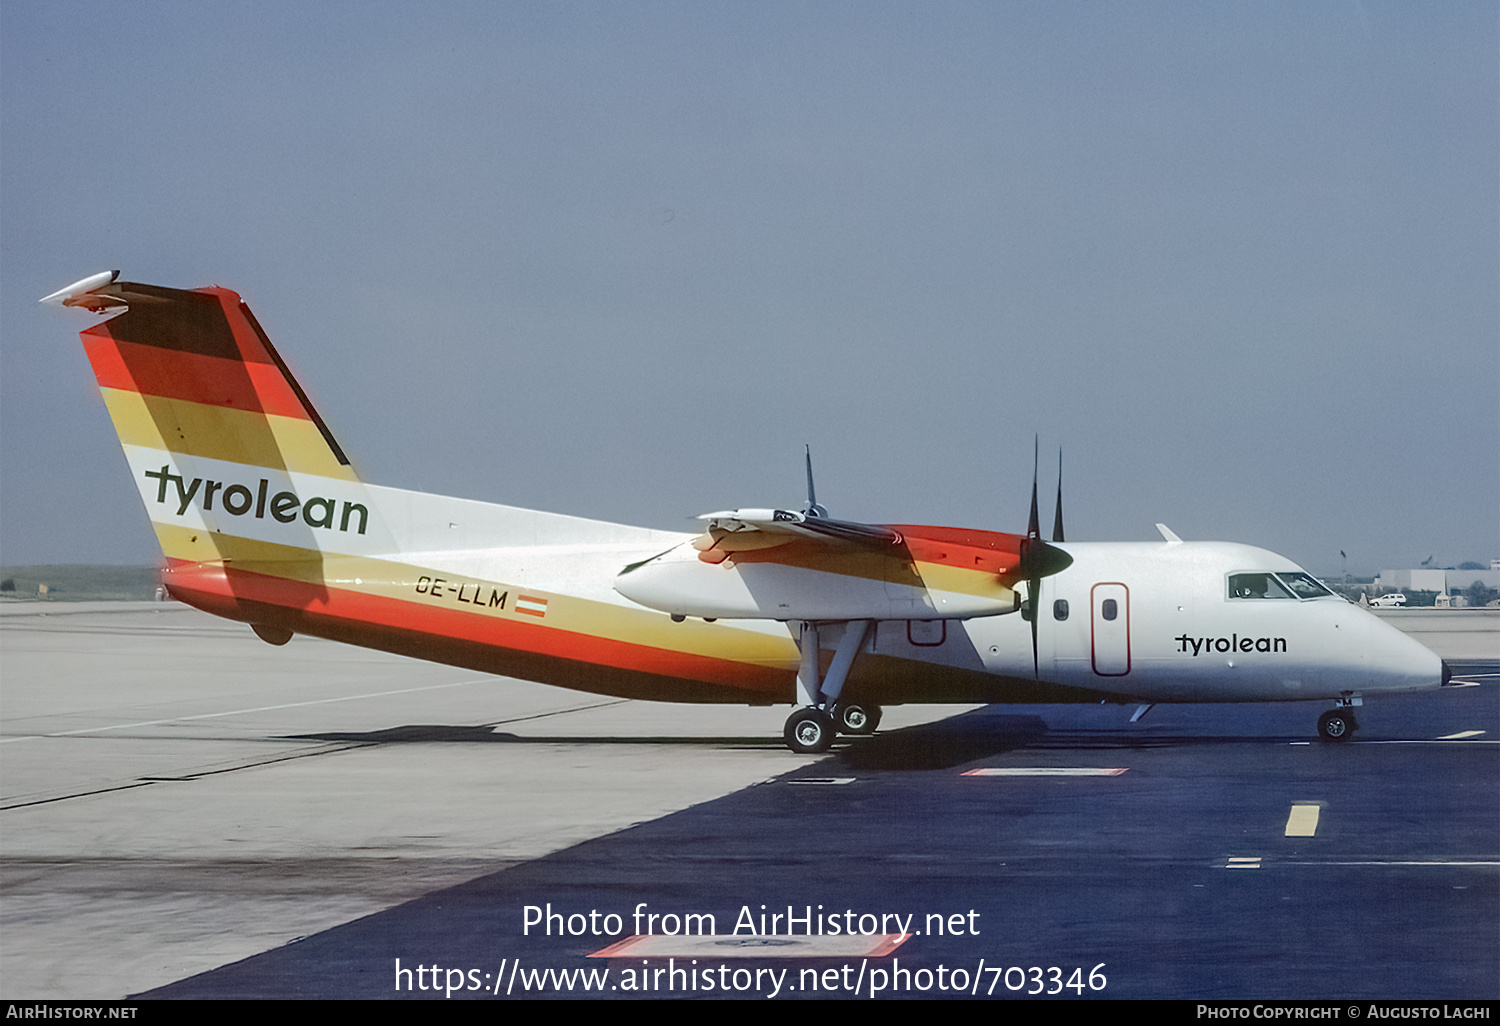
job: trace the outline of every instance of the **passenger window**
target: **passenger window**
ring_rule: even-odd
[[[1110,598],[1104,600],[1101,605],[1101,614],[1106,621],[1112,621],[1116,619],[1118,615],[1118,605],[1116,599]]]
[[[1067,620],[1069,613],[1069,607],[1066,599],[1058,599],[1054,601],[1053,615],[1055,620],[1059,621],[1063,621]]]
[[[1293,597],[1274,575],[1269,573],[1242,573],[1229,576],[1229,596],[1233,599],[1288,599]]]

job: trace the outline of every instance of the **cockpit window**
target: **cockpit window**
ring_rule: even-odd
[[[1240,573],[1229,576],[1229,596],[1235,599],[1289,599],[1294,597],[1273,573]]]
[[[1298,598],[1315,598],[1329,596],[1334,594],[1308,574],[1300,572],[1293,573],[1281,572],[1276,575]]]
[[[1307,599],[1333,596],[1331,592],[1311,576],[1303,572],[1283,572],[1279,573],[1255,572],[1231,574],[1228,579],[1229,596],[1233,599],[1287,599],[1294,598]]]

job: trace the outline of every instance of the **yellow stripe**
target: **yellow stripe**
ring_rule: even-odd
[[[316,426],[311,421],[142,394],[127,390],[100,388],[122,443],[244,464],[356,481],[352,469],[339,463]]]
[[[165,554],[169,557],[197,562],[230,561],[237,568],[259,573],[273,572],[274,576],[284,577],[309,583],[323,583],[324,574],[318,571],[317,564],[325,558],[323,553],[315,549],[271,543],[229,534],[173,524],[154,522],[153,526]],[[298,563],[309,564],[299,573],[289,573],[287,567]],[[267,571],[258,567],[275,565],[275,571]]]
[[[1310,837],[1315,836],[1321,808],[1315,804],[1299,804],[1292,806],[1285,828],[1285,837]]]
[[[993,598],[1002,602],[1010,598],[1012,592],[994,573],[933,563],[920,562],[917,567],[923,582],[928,588],[962,594]]]

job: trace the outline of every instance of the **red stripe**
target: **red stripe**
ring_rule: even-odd
[[[1019,563],[1020,544],[1025,538],[1019,535],[949,527],[910,525],[886,525],[900,532],[912,557],[918,561],[979,570],[999,574],[1011,569]]]
[[[80,334],[99,386],[235,409],[308,419],[308,414],[280,371],[271,363],[249,363],[121,341],[109,337],[102,324]]]
[[[360,643],[369,644],[368,629],[385,627],[417,632],[432,638],[430,658],[444,663],[444,640],[476,643],[498,652],[525,653],[670,678],[672,682],[701,681],[780,698],[789,693],[793,671],[609,639],[538,624],[433,607],[418,601],[393,599],[208,564],[170,560],[162,580],[175,595],[207,611],[233,619],[263,622],[265,618],[249,611],[241,603],[276,607],[288,616],[279,625],[301,630],[297,614],[305,612],[351,624],[349,633],[362,635]]]

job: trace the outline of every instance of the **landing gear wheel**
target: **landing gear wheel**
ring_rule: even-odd
[[[1352,714],[1345,710],[1336,708],[1324,712],[1318,719],[1318,730],[1320,735],[1324,740],[1333,741],[1342,741],[1347,740],[1357,727]]]
[[[878,705],[857,703],[835,704],[832,712],[833,720],[840,733],[851,735],[868,735],[874,733],[881,719],[882,711]]]
[[[797,710],[787,719],[784,730],[784,740],[790,750],[799,754],[817,754],[827,751],[833,743],[836,733],[833,720],[822,710],[808,707]]]

